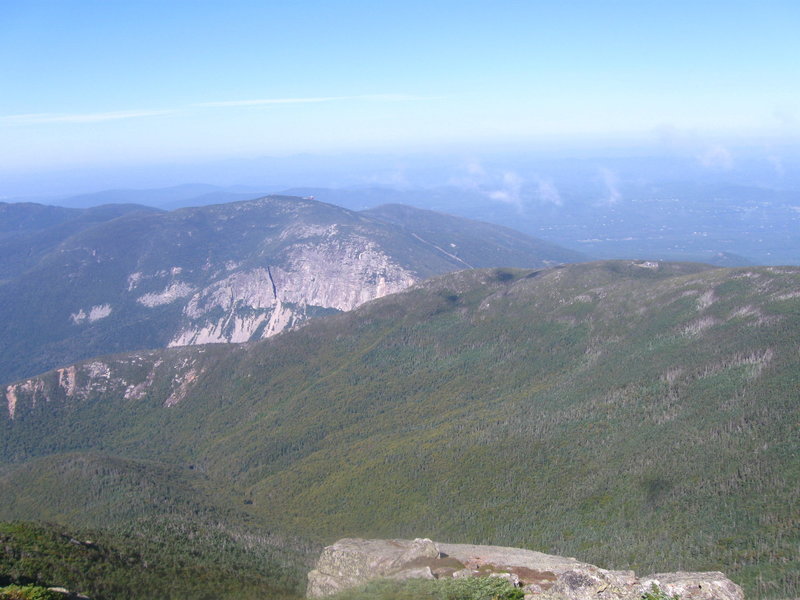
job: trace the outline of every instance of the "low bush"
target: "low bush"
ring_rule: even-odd
[[[358,588],[341,592],[330,599],[333,600],[522,600],[524,596],[523,592],[508,581],[497,577],[472,577],[474,578],[432,580],[414,579],[398,581],[384,579],[372,581]]]
[[[642,600],[679,600],[679,596],[677,594],[670,596],[663,590],[654,583],[653,583],[650,590],[642,594]]]
[[[64,596],[57,592],[52,591],[44,587],[32,585],[21,586],[17,585],[10,585],[5,587],[0,588],[0,600],[63,600]]]

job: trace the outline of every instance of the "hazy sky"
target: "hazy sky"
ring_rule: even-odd
[[[398,151],[469,145],[539,142],[559,136],[575,138],[620,135],[666,140],[695,135],[789,139],[800,134],[800,1],[771,2],[630,0],[484,2],[423,0],[313,1],[70,1],[0,0],[0,161],[1,169],[32,172],[67,166],[352,151]]]

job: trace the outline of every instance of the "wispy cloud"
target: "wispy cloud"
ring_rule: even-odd
[[[197,103],[192,106],[199,107],[230,107],[293,104],[320,103],[347,101],[364,101],[395,102],[425,100],[432,100],[437,98],[431,97],[402,94],[372,94],[370,95],[334,96],[306,97],[286,98],[272,98],[224,101]]]
[[[521,195],[523,180],[518,174],[512,171],[505,171],[502,177],[502,185],[501,189],[489,192],[488,197],[493,200],[512,205],[521,213],[523,209],[523,203]]]
[[[605,195],[603,202],[608,205],[612,205],[617,203],[623,198],[619,188],[619,179],[616,173],[610,169],[603,167],[598,170],[604,187]]]
[[[783,160],[780,156],[774,155],[770,155],[765,158],[772,166],[776,174],[782,178],[785,174],[785,169],[784,165]]]
[[[798,124],[798,120],[794,110],[790,107],[784,106],[774,108],[772,115],[775,120],[783,129],[793,128]]]
[[[536,196],[542,204],[552,204],[558,206],[562,206],[562,199],[558,189],[551,179],[546,179],[537,175],[536,182]]]
[[[32,113],[0,116],[0,125],[70,124],[84,124],[142,118],[182,113],[193,108],[229,108],[255,106],[320,103],[350,101],[397,102],[432,100],[438,99],[438,97],[403,94],[369,94],[367,95],[333,96],[247,99],[196,103],[180,108],[160,110],[131,110],[85,113]]]
[[[175,113],[175,110],[132,110],[111,112],[66,114],[56,113],[38,113],[0,116],[0,123],[13,125],[17,124],[21,125],[38,124],[71,123],[81,124],[151,117]]]
[[[471,190],[477,189],[487,181],[487,173],[480,161],[476,159],[471,159],[465,163],[457,166],[456,173],[450,176],[447,183],[450,185]]]
[[[724,146],[717,144],[705,149],[697,158],[700,164],[706,168],[727,171],[732,169],[733,165],[733,157],[731,152]]]

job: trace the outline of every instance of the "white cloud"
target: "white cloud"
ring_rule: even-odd
[[[781,157],[776,155],[771,155],[766,157],[766,159],[772,166],[776,174],[782,178],[785,174],[785,169],[783,161]]]
[[[797,118],[794,110],[788,106],[782,106],[774,108],[772,116],[782,129],[793,129],[797,124]]]
[[[469,174],[473,176],[481,177],[485,176],[485,170],[480,162],[476,160],[472,160],[466,165],[466,169]]]
[[[558,190],[554,183],[549,179],[545,179],[541,177],[537,177],[537,189],[536,194],[538,199],[544,204],[552,204],[558,206],[562,206],[562,199]]]
[[[70,123],[76,123],[80,124],[150,117],[171,114],[177,111],[167,110],[132,110],[128,111],[121,111],[94,113],[60,114],[54,113],[40,113],[0,116],[0,123],[24,125],[33,124]]]
[[[86,113],[35,113],[0,116],[0,124],[11,125],[26,125],[67,123],[82,124],[141,118],[175,114],[185,111],[187,107],[180,109],[156,110],[132,110]],[[217,108],[288,104],[301,104],[346,101],[400,102],[422,100],[433,100],[438,98],[401,94],[373,94],[369,95],[333,96],[287,98],[272,98],[196,103],[189,106],[194,107]]]
[[[407,175],[407,169],[403,164],[395,168],[371,174],[363,179],[365,183],[373,185],[388,186],[406,188],[411,185],[410,181]]]
[[[456,174],[448,178],[447,184],[468,189],[476,189],[486,183],[487,177],[486,171],[480,161],[476,159],[472,159],[463,164],[458,166]]]
[[[622,195],[619,189],[619,180],[617,174],[613,171],[607,168],[600,168],[599,173],[605,189],[605,195],[604,202],[610,205],[615,204],[622,199]]]
[[[520,211],[523,207],[521,195],[523,180],[519,175],[512,171],[505,171],[502,177],[502,188],[497,190],[492,191],[487,194],[490,199],[513,205]]]
[[[707,168],[721,170],[730,170],[733,166],[733,157],[730,151],[722,145],[717,144],[709,147],[702,152],[697,158],[701,165]]]
[[[284,98],[273,98],[238,100],[197,103],[192,106],[201,107],[230,107],[290,104],[321,103],[354,100],[391,102],[421,100],[430,100],[436,98],[401,94],[373,94],[371,95],[331,96]]]

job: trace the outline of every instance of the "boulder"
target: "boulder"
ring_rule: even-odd
[[[309,598],[320,598],[363,584],[372,579],[383,578],[405,579],[414,578],[435,579],[486,576],[502,577],[523,590],[526,600],[640,600],[648,593],[654,593],[654,585],[660,597],[650,600],[666,600],[676,595],[682,600],[744,600],[742,589],[719,572],[699,573],[667,573],[638,578],[633,571],[607,570],[572,558],[550,555],[526,549],[492,546],[436,543],[428,539],[402,540],[371,540],[345,538],[324,549],[314,570],[309,573],[307,593]]]
[[[89,597],[79,593],[71,591],[63,587],[47,587],[48,591],[54,592],[63,595],[65,600],[90,600]],[[72,540],[69,541],[72,542]]]
[[[324,549],[317,563],[316,568],[309,573],[307,593],[309,598],[318,598],[333,594],[343,589],[351,588],[376,578],[397,576],[401,578],[414,577],[409,573],[417,573],[420,577],[433,578],[430,562],[435,561],[440,554],[436,546],[430,539],[400,540],[369,540],[350,538],[345,538]]]
[[[436,578],[431,570],[431,568],[426,566],[427,567],[419,567],[400,570],[390,575],[389,578],[397,580],[416,579],[427,579],[431,580]]]
[[[642,579],[640,583],[642,594],[651,590],[653,585],[670,597],[677,595],[681,600],[743,600],[743,593],[740,587],[731,581],[722,572],[677,572],[651,575]]]

